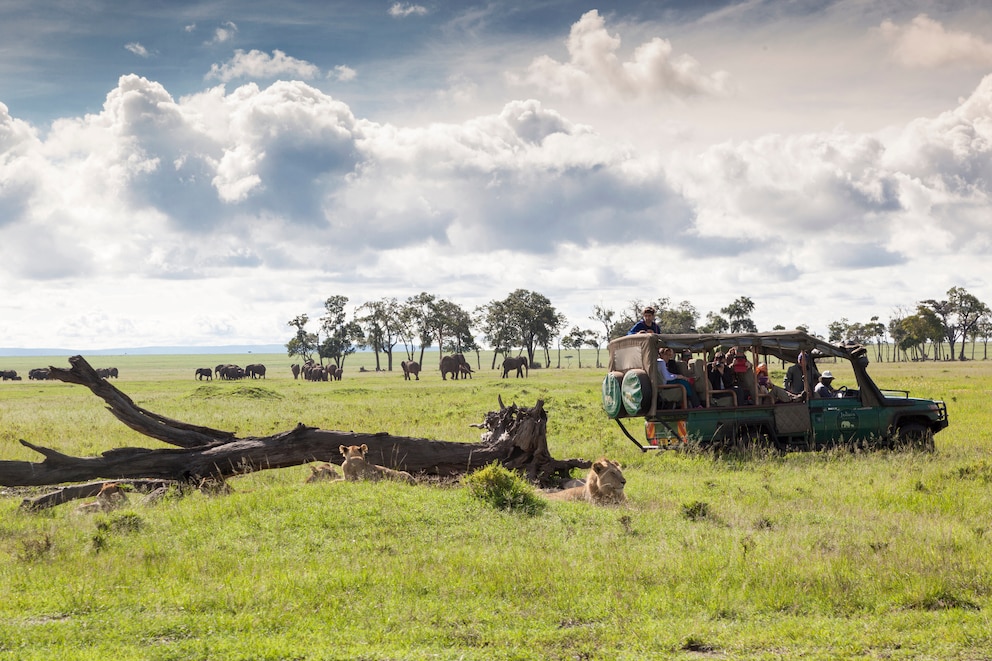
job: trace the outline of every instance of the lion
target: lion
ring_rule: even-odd
[[[340,445],[339,450],[345,459],[342,465],[345,480],[352,481],[366,480],[377,481],[383,479],[389,479],[399,481],[404,481],[412,485],[417,483],[409,472],[395,470],[369,463],[365,460],[369,449],[365,443],[360,446],[355,445],[349,446]]]
[[[94,501],[82,504],[76,508],[76,513],[88,513],[107,512],[122,506],[128,502],[127,494],[120,484],[113,482],[103,484]]]
[[[305,480],[305,483],[311,483],[321,481],[331,481],[343,479],[332,463],[323,463],[316,466],[311,465],[310,468],[312,472]]]
[[[599,504],[619,504],[626,501],[624,490],[626,481],[622,473],[621,466],[618,462],[602,457],[592,464],[584,484],[546,494],[550,499],[572,501],[579,500]]]

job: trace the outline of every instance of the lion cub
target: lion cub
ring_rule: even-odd
[[[122,506],[126,504],[128,500],[126,493],[119,483],[106,483],[102,487],[96,497],[96,501],[80,504],[76,509],[76,513],[86,513],[107,512]]]
[[[312,473],[305,479],[305,483],[311,483],[321,481],[332,481],[342,479],[340,474],[338,473],[333,464],[327,463],[323,463],[317,466],[310,465]]]
[[[581,500],[597,504],[617,504],[625,502],[626,498],[624,491],[626,481],[622,473],[620,463],[603,457],[594,462],[588,474],[584,485],[578,486],[546,494],[549,498],[557,500]]]
[[[339,450],[345,459],[342,465],[345,480],[352,481],[366,480],[377,481],[381,479],[390,479],[398,481],[404,481],[411,485],[417,483],[409,472],[395,470],[368,463],[365,458],[369,447],[364,444],[360,446],[353,445],[349,446],[340,445]]]

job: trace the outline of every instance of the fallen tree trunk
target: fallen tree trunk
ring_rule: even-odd
[[[329,431],[298,424],[294,429],[270,436],[237,438],[233,433],[178,421],[145,410],[99,375],[80,355],[69,358],[71,369],[51,367],[50,378],[85,386],[106,402],[112,414],[135,431],[177,447],[161,449],[129,448],[113,449],[94,457],[73,457],[20,439],[21,443],[46,457],[42,462],[0,461],[0,486],[40,486],[92,480],[151,479],[169,480],[195,484],[207,478],[221,479],[258,470],[288,467],[318,461],[340,464],[344,461],[338,446],[367,445],[369,462],[419,475],[455,477],[497,461],[509,468],[522,471],[539,486],[552,487],[569,478],[571,468],[589,468],[591,461],[577,459],[555,460],[548,451],[546,435],[547,417],[540,399],[533,408],[500,405],[500,410],[489,412],[480,426],[488,430],[479,443],[460,443],[376,433]]]

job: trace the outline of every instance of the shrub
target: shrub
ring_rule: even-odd
[[[540,514],[548,504],[535,491],[532,486],[516,473],[507,469],[496,461],[469,474],[464,478],[464,482],[472,495],[493,507],[500,510],[519,511],[532,515]]]

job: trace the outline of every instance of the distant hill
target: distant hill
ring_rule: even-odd
[[[268,344],[266,345],[231,345],[209,346],[162,346],[117,348],[90,350],[78,350],[55,348],[14,348],[0,347],[0,356],[70,356],[74,355],[93,356],[128,355],[159,355],[182,354],[186,355],[201,354],[282,354],[286,352],[285,345],[279,344]]]

